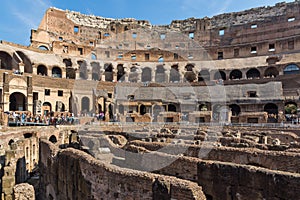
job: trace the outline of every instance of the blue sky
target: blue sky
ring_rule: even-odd
[[[210,17],[222,13],[239,11],[255,7],[266,6],[272,6],[281,1],[275,0],[252,0],[248,1],[238,0],[162,0],[87,0],[72,0],[74,1],[66,0],[1,0],[1,4],[0,11],[1,15],[0,20],[0,40],[3,40],[29,46],[30,40],[30,31],[37,28],[46,9],[51,6],[63,9],[78,11],[85,14],[92,14],[105,17],[116,18],[132,18],[148,20],[150,23],[155,25],[168,24],[173,20],[178,19],[184,19],[192,17],[201,18],[206,16]],[[291,2],[294,0],[286,0],[286,2]]]

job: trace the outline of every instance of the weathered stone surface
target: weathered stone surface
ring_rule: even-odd
[[[13,200],[35,200],[35,193],[34,188],[33,186],[26,183],[22,183],[14,186],[13,191]]]

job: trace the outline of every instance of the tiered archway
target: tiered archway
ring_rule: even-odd
[[[26,104],[27,102],[26,103],[27,99],[26,97],[23,93],[17,92],[15,92],[11,94],[9,98],[9,110],[12,111],[23,111],[27,110]]]

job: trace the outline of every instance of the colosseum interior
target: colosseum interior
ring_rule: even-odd
[[[283,200],[300,199],[300,131],[299,127],[300,103],[300,0],[288,3],[282,2],[275,5],[197,19],[174,20],[168,25],[155,26],[146,20],[107,18],[54,8],[49,8],[45,13],[38,28],[31,31],[30,47],[4,41],[0,42],[0,120],[1,124],[0,141],[0,195],[3,200],[39,199],[58,200],[122,199],[187,200],[191,199],[224,200]]]

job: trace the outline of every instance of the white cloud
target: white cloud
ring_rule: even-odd
[[[19,5],[12,3],[8,6],[13,16],[19,21],[27,27],[25,28],[37,28],[41,19],[41,17],[44,13],[47,8],[51,6],[51,4],[50,0],[33,0],[35,1],[29,0],[25,0]]]

